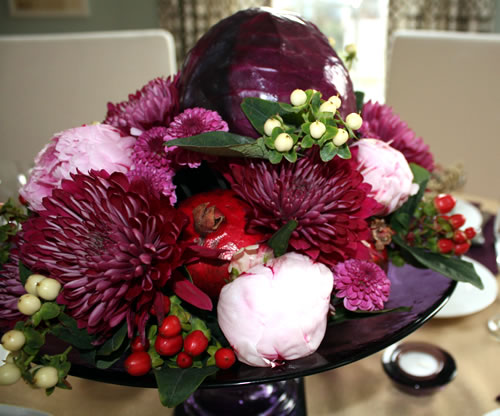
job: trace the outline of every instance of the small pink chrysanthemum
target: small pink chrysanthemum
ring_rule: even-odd
[[[155,126],[168,126],[179,111],[179,96],[178,87],[179,73],[175,77],[169,78],[159,77],[151,81],[134,94],[130,94],[128,100],[116,104],[108,103],[108,110],[104,123],[117,127],[127,134],[140,135],[140,133],[146,131]]]
[[[363,107],[361,115],[363,120],[362,126],[359,130],[362,137],[369,138],[376,138],[388,143],[403,154],[409,163],[415,163],[430,171],[434,170],[434,160],[429,148],[420,137],[416,137],[416,135],[398,115],[394,113],[391,107],[376,102],[368,101]]]
[[[9,260],[2,266],[0,266],[0,327],[12,327],[16,321],[24,317],[19,311],[17,307],[18,298],[26,292],[19,278],[19,257],[17,249],[12,249],[9,256]]]
[[[384,271],[377,264],[367,261],[351,259],[342,263],[338,263],[333,269],[334,277],[334,293],[337,298],[344,298],[343,303],[346,309],[353,311],[358,310],[367,311],[382,310],[389,296],[391,283]]]
[[[200,108],[192,108],[186,110],[175,118],[168,128],[166,136],[166,140],[172,140],[177,138],[188,137],[212,131],[228,131],[228,124],[221,118],[217,112]],[[169,147],[170,151],[175,150],[175,162],[181,166],[187,165],[191,168],[195,168],[199,166],[202,160],[208,158],[198,153],[186,151],[181,151],[175,147]]]
[[[153,165],[149,165],[139,162],[134,167],[134,168],[127,173],[127,177],[132,181],[139,179],[145,179],[157,194],[158,195],[162,195],[168,198],[172,207],[177,201],[177,197],[175,191],[176,187],[173,182],[173,179],[175,172],[167,166],[161,167],[157,167]]]
[[[168,162],[164,144],[167,131],[167,127],[154,127],[139,136],[134,145],[133,150],[132,159],[134,163],[142,162],[144,164],[151,165],[157,168],[167,166]]]

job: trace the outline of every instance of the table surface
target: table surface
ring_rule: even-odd
[[[486,328],[486,322],[489,317],[500,312],[500,296],[493,304],[481,312],[461,318],[443,319],[433,319],[409,336],[404,341],[421,341],[433,343],[448,351],[454,358],[457,364],[457,376],[447,387],[431,396],[417,397],[406,394],[396,389],[381,367],[381,352],[347,366],[304,378],[308,416],[347,416],[368,415],[374,416],[401,415],[470,415],[479,416],[500,406],[495,399],[500,393],[500,343],[489,334]],[[55,415],[114,415],[127,416],[172,415],[174,411],[161,407],[156,389],[144,389],[105,384],[73,377],[68,377],[74,391],[57,390],[51,397],[46,397],[43,391],[35,390],[20,382],[12,386],[0,387],[0,402],[39,409]],[[467,198],[480,203],[484,211],[495,213],[500,202],[480,198]]]

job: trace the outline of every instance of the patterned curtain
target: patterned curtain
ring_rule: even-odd
[[[159,7],[160,25],[173,34],[176,44],[177,61],[180,66],[189,50],[196,42],[209,28],[220,20],[234,13],[239,10],[253,7],[270,6],[272,0],[159,0]]]
[[[392,32],[398,29],[417,29],[440,30],[479,32],[491,32],[494,28],[494,21],[496,4],[496,0],[389,0],[389,17],[388,28],[389,40]]]

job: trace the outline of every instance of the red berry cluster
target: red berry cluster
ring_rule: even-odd
[[[460,255],[465,254],[469,249],[471,245],[471,241],[476,235],[474,228],[470,227],[466,228],[463,232],[460,228],[465,224],[466,220],[462,214],[455,214],[450,216],[446,215],[442,215],[438,218],[442,221],[446,221],[451,227],[451,231],[442,226],[440,230],[443,237],[438,240],[437,244],[439,252],[445,254],[452,253],[450,254]],[[439,195],[434,198],[434,205],[437,211],[441,214],[447,214],[455,208],[456,201],[451,195],[447,194]]]
[[[183,368],[190,368],[193,364],[193,360],[200,356],[207,351],[209,344],[209,340],[202,330],[197,329],[186,332],[183,337],[183,329],[181,319],[170,310],[170,300],[164,302],[164,307],[166,316],[158,328],[158,332],[154,341],[154,350],[162,357],[167,357],[174,358],[178,367]],[[129,355],[125,361],[125,368],[128,373],[135,376],[140,376],[150,372],[152,365],[151,358],[147,351],[149,347],[149,343],[143,344],[140,337],[136,337],[131,344],[132,354]],[[215,365],[222,369],[226,369],[232,366],[236,360],[233,350],[229,348],[218,348],[215,352]]]

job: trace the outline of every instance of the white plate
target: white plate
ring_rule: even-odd
[[[494,302],[497,297],[498,291],[498,285],[495,276],[482,264],[470,258],[464,256],[463,259],[473,264],[476,271],[480,277],[484,286],[482,290],[468,283],[458,282],[455,290],[446,305],[434,316],[438,318],[451,318],[469,315],[480,311],[484,309]]]

